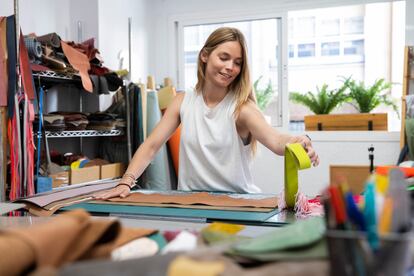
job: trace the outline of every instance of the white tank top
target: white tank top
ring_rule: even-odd
[[[179,155],[179,169],[178,190],[225,191],[243,193],[257,193],[261,192],[259,188],[253,184],[250,168],[251,154],[251,149],[250,144],[245,146],[237,131],[234,116],[235,103],[233,93],[229,92],[222,101],[212,108],[209,108],[205,103],[202,94],[194,91],[190,91],[185,94],[180,110],[181,124],[181,135]]]

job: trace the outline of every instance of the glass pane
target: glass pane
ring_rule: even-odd
[[[299,44],[298,47],[298,57],[311,57],[315,56],[315,43],[309,43],[307,44]]]
[[[358,16],[356,17],[345,18],[344,21],[344,33],[347,34],[363,34],[364,32],[364,18],[360,16]]]
[[[280,43],[278,40],[278,24],[280,24],[280,19],[267,19],[263,20],[258,20],[234,22],[219,24],[209,24],[184,27],[184,62],[185,74],[184,78],[186,90],[194,88],[197,81],[197,62],[198,54],[208,36],[216,29],[223,26],[234,27],[242,31],[245,37],[248,48],[248,57],[251,79],[255,89],[259,107],[269,118],[272,125],[280,125],[278,104],[278,90],[279,82],[278,77],[279,73],[278,58],[278,51]],[[199,38],[197,46],[192,44],[195,41],[195,37]],[[293,53],[293,45],[292,47],[292,55]]]
[[[314,37],[315,35],[315,17],[301,17],[297,19],[297,24],[295,27],[295,37]]]
[[[325,19],[321,20],[321,22],[320,31],[322,36],[332,36],[339,35],[340,33],[340,22],[339,18],[337,19]]]
[[[339,49],[340,43],[338,42],[326,42],[321,44],[321,55],[324,56],[332,56],[339,55],[340,51],[340,47]]]
[[[363,56],[364,54],[364,40],[353,40],[351,41],[345,41],[344,44],[344,54],[347,55],[359,55]]]

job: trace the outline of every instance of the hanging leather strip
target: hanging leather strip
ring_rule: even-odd
[[[7,53],[6,34],[7,30],[6,29],[6,18],[4,17],[0,17],[0,106],[2,107],[7,106],[7,94],[8,84],[7,63]]]
[[[26,142],[26,154],[27,162],[25,167],[26,183],[26,191],[25,196],[29,196],[34,195],[35,191],[34,186],[34,148],[35,150],[34,143],[34,138],[32,134],[33,132],[33,123],[35,116],[34,107],[32,102],[26,99],[27,107],[26,125],[25,129],[26,137],[25,144]]]
[[[22,78],[22,83],[24,92],[27,96],[29,100],[33,100],[35,98],[34,93],[34,84],[33,80],[32,73],[30,66],[28,53],[25,45],[24,38],[21,31],[20,32],[20,36],[19,43],[20,49],[19,53],[20,57],[19,56],[20,66],[20,71]]]
[[[93,91],[93,87],[92,82],[89,76],[88,72],[90,68],[90,63],[87,56],[84,54],[73,48],[73,47],[62,41],[61,40],[61,44],[63,51],[69,62],[76,70],[78,70],[81,76],[83,88],[87,91],[92,93]]]
[[[13,115],[15,106],[14,105],[14,96],[16,92],[16,81],[17,77],[16,66],[17,59],[16,46],[16,36],[15,23],[15,19],[14,15],[7,17],[7,21],[6,25],[7,29],[6,33],[7,37],[7,42],[8,64],[8,74],[9,78],[8,87],[8,117],[12,119]]]
[[[295,201],[298,190],[298,170],[310,168],[311,162],[309,157],[301,144],[297,143],[286,145],[285,152],[285,198],[286,204],[288,208],[293,209],[295,205]]]

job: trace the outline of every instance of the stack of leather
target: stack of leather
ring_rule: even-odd
[[[53,112],[49,114],[59,115],[64,117],[65,125],[65,129],[68,130],[85,130],[89,122],[87,118],[87,114],[86,113],[76,112],[65,112],[62,111],[58,112]]]
[[[91,114],[88,116],[89,124],[87,128],[87,129],[100,130],[104,130],[108,131],[123,127],[125,127],[125,122],[123,119],[117,118],[116,114],[107,113],[103,112],[98,112],[96,113]]]
[[[94,45],[94,39],[89,39],[81,43],[68,42],[62,41],[58,34],[54,33],[50,33],[45,35],[39,36],[32,34],[25,37],[25,43],[28,47],[33,71],[54,71],[71,76],[79,74],[82,80],[83,88],[87,91],[102,94],[109,94],[109,91],[116,91],[123,83],[122,79],[118,77],[115,73],[103,65],[103,60],[98,50]]]

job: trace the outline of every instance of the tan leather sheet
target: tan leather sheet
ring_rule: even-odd
[[[161,203],[150,203],[128,202],[124,202],[120,203],[116,202],[118,204],[134,206],[158,207],[171,208],[188,208],[192,209],[213,210],[238,211],[249,212],[269,212],[274,210],[274,207],[270,208],[246,207],[227,207],[219,206],[199,205],[201,204],[195,205],[196,204],[190,205],[173,204]],[[115,202],[98,200],[94,200],[87,203],[110,204],[114,204]],[[52,207],[54,213],[56,207]],[[56,210],[62,207],[57,208]]]
[[[219,207],[245,207],[268,208],[276,208],[278,204],[277,201],[277,197],[274,195],[236,194],[215,194],[206,192],[176,193],[145,193],[135,192],[124,198],[114,198],[107,200],[111,202],[121,203],[132,202],[139,203],[162,204],[196,205],[198,204]]]

